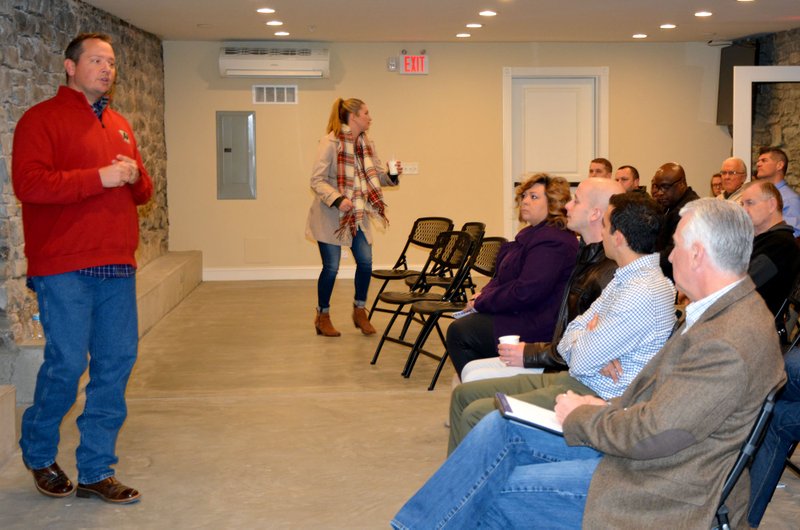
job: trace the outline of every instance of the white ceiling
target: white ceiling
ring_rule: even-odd
[[[633,33],[646,33],[650,37],[642,42],[726,41],[750,35],[775,32],[800,27],[800,0],[757,0],[750,2],[729,0],[337,0],[83,0],[165,40],[277,40],[273,33],[277,30],[264,24],[273,17],[283,21],[282,29],[291,33],[285,39],[296,41],[355,42],[631,42]],[[489,19],[477,15],[481,9],[494,9],[499,15]],[[276,15],[256,14],[257,7],[273,7]],[[484,28],[466,30],[465,23],[482,21]],[[713,16],[701,19],[693,15],[698,10],[712,11]],[[668,22],[677,24],[677,30],[661,30],[658,25]],[[455,34],[467,30],[473,35],[468,39],[456,39]]]

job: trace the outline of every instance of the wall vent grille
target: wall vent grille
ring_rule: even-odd
[[[297,104],[297,85],[252,85],[253,104]]]

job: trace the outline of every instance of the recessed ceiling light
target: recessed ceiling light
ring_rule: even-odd
[[[647,34],[639,33],[632,35],[632,38],[637,39],[643,39],[647,38]]]
[[[258,14],[259,13],[266,14],[271,14],[275,13],[275,10],[271,8],[266,7],[257,9]]]
[[[694,14],[694,16],[699,17],[708,17],[712,16],[713,13],[712,13],[708,11],[699,11]]]
[[[493,11],[489,10],[486,10],[479,12],[479,16],[490,17],[496,16],[497,13]]]
[[[282,26],[284,22],[276,20],[272,20],[267,22],[266,21],[266,25],[271,26]]]
[[[467,33],[460,33],[456,34],[457,39],[458,38],[467,38],[471,37],[471,34]]]
[[[482,26],[482,24],[478,23],[470,23],[466,24],[467,29],[468,28],[481,28]]]
[[[669,23],[665,23],[665,24],[660,25],[660,29],[675,29],[677,26],[674,24]]]
[[[283,31],[279,31],[274,33],[275,36],[289,36],[290,34],[289,32]]]
[[[736,1],[743,2],[751,2],[755,0],[738,0]]]

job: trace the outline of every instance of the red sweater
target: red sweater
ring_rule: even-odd
[[[61,85],[56,96],[34,106],[25,113],[17,124],[14,136],[12,159],[12,178],[15,194],[21,202],[26,254],[28,261],[28,276],[52,275],[100,265],[119,264],[136,265],[134,254],[138,244],[138,218],[136,206],[147,202],[152,194],[152,183],[143,165],[131,127],[123,117],[107,107],[102,114],[102,122],[97,118],[83,93]],[[137,161],[140,177],[135,184],[114,188],[103,188],[98,169],[110,165],[119,153]]]

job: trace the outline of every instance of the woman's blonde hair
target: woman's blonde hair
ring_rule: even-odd
[[[567,224],[566,209],[566,205],[571,199],[570,186],[567,180],[562,177],[555,177],[545,173],[537,173],[530,176],[516,188],[515,202],[518,207],[523,195],[526,191],[536,184],[541,184],[544,186],[547,199],[548,213],[545,220],[546,224],[566,228]],[[519,221],[524,221],[520,217]]]
[[[344,100],[341,98],[337,98],[333,105],[326,132],[328,133],[333,132],[338,136],[341,131],[342,124],[347,124],[349,120],[349,116],[353,114],[357,115],[365,104],[362,100],[355,98],[351,98]]]

